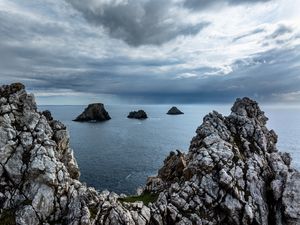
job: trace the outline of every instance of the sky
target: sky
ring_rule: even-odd
[[[103,102],[107,104],[124,104],[215,103],[232,102],[235,98],[247,96],[263,102],[292,104],[300,104],[300,0],[84,0],[0,0],[0,84],[23,82],[26,86],[28,91],[35,94],[38,104],[61,104],[65,105],[84,104],[92,102]]]

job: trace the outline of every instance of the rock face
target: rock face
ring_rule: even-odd
[[[89,104],[87,108],[85,109],[83,113],[78,116],[74,121],[84,122],[87,121],[103,121],[110,120],[111,118],[108,113],[105,109],[103,104],[101,103],[96,103],[92,104]]]
[[[128,118],[139,119],[144,119],[148,118],[148,117],[145,111],[143,110],[137,110],[139,111],[134,111],[130,112],[128,116],[127,116]]]
[[[171,107],[167,113],[169,115],[176,115],[185,114],[176,107],[174,105],[172,108]]]
[[[94,188],[87,187],[78,180],[80,173],[72,151],[69,146],[69,135],[64,125],[45,114],[38,112],[33,96],[26,93],[23,86],[12,85],[0,87],[0,224],[36,225],[43,224],[53,224],[90,225],[94,224],[117,225],[172,225],[198,224],[207,225],[222,224],[233,225],[237,224],[250,225],[261,224],[292,225],[300,224],[300,174],[290,166],[291,160],[289,154],[278,152],[276,148],[277,137],[275,132],[266,128],[267,119],[255,101],[246,98],[237,100],[232,108],[232,112],[227,118],[214,111],[204,118],[203,123],[196,131],[197,135],[192,139],[189,153],[173,152],[166,159],[157,176],[149,178],[142,194],[156,193],[157,198],[147,205],[140,201],[132,203],[120,200],[120,196],[109,191],[97,192]]]

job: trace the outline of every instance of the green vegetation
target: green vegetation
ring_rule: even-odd
[[[89,208],[91,218],[94,219],[95,219],[96,216],[98,211],[96,207],[93,207]]]
[[[23,201],[22,204],[25,205],[32,205],[32,200],[27,199]]]
[[[148,193],[150,192],[146,192],[144,193],[139,196],[129,196],[124,198],[120,198],[119,201],[123,202],[127,202],[131,203],[133,202],[142,201],[145,205],[149,205],[147,204],[152,203],[156,201],[158,197],[158,194]]]
[[[0,218],[0,225],[16,225],[15,216],[15,214],[13,210],[3,210],[2,214]]]

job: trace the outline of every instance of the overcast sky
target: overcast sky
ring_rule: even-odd
[[[178,103],[231,102],[237,97],[250,96],[260,101],[271,102],[300,103],[300,0],[84,0],[0,0],[0,83],[5,84],[18,81],[25,83],[29,92],[35,93],[39,104],[85,104],[91,102],[103,102],[107,104],[132,103]]]

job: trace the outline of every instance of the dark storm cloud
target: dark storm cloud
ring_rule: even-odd
[[[83,14],[86,19],[93,24],[102,26],[107,29],[110,35],[114,38],[122,39],[123,40],[130,45],[134,46],[147,45],[160,45],[178,37],[179,36],[185,36],[194,35],[198,33],[209,24],[207,21],[202,21],[195,24],[188,23],[184,23],[185,19],[180,16],[176,11],[176,6],[172,0],[151,0],[149,1],[145,0],[137,1],[135,0],[121,1],[117,4],[115,0],[108,3],[96,4],[95,1],[65,0],[68,2],[76,9]]]
[[[131,46],[150,45],[161,45],[180,36],[192,36],[197,34],[204,28],[210,24],[208,21],[201,21],[196,23],[183,22],[187,19],[181,14],[179,14],[179,10],[185,9],[194,10],[203,10],[211,6],[218,5],[222,6],[227,5],[231,5],[250,4],[267,2],[272,0],[186,0],[182,2],[171,0],[138,0],[126,0],[96,1],[90,0],[86,1],[76,0],[64,0],[68,2],[83,15],[86,20],[95,25],[104,27],[113,38],[121,39]]]
[[[34,7],[39,13],[39,6],[43,5],[42,15],[32,11],[30,5],[25,9],[21,6],[29,3],[17,1],[5,9],[0,8],[0,83],[6,83],[20,81],[26,84],[28,90],[50,99],[52,94],[61,93],[62,102],[68,104],[68,98],[63,95],[64,92],[95,96],[105,94],[117,96],[126,102],[134,101],[160,103],[179,102],[188,103],[232,101],[236,97],[247,96],[254,97],[259,100],[276,100],[285,98],[300,91],[300,64],[299,32],[294,23],[284,24],[272,22],[264,24],[259,20],[247,28],[241,27],[242,32],[237,35],[229,28],[220,34],[210,28],[222,27],[223,22],[202,31],[204,36],[179,39],[167,45],[157,46],[182,35],[194,35],[206,26],[201,17],[194,17],[198,12],[187,9],[177,1],[168,0],[164,1],[137,1],[129,0],[127,5],[122,0],[108,1],[82,1],[68,0],[71,4],[83,14],[85,18],[66,2],[55,3],[51,0],[37,0],[41,4]],[[47,11],[49,2],[57,6],[48,16]],[[227,1],[230,5],[241,4],[234,1]],[[109,35],[103,31],[102,26],[109,30]],[[130,46],[114,38],[125,40]],[[189,11],[189,19],[183,16]],[[261,45],[268,43],[267,48]],[[63,14],[70,10],[69,14]]]
[[[209,76],[202,79],[194,78],[179,80],[159,82],[155,85],[160,85],[161,91],[147,92],[142,93],[140,92],[130,93],[126,92],[124,95],[127,97],[139,97],[141,102],[145,101],[152,102],[162,102],[166,103],[175,102],[187,103],[210,102],[230,102],[238,97],[249,96],[261,101],[279,101],[278,96],[288,93],[300,92],[300,76],[299,72],[300,68],[299,62],[300,60],[299,47],[292,51],[288,50],[272,50],[253,57],[250,62],[244,61],[238,61],[232,65],[236,69],[232,73],[225,76]],[[285,100],[280,98],[280,101]]]
[[[269,2],[267,1],[272,1],[270,0],[185,0],[184,2],[184,6],[190,9],[195,10],[203,10],[209,7],[219,5],[219,6],[223,6],[227,4],[230,5],[250,4]]]
[[[279,96],[282,94],[300,91],[300,74],[296,71],[300,71],[300,66],[298,63],[300,60],[300,46],[294,49],[277,50],[273,50],[262,53],[243,60],[237,60],[232,66],[233,72],[223,76],[203,76],[178,79],[169,79],[172,72],[166,76],[162,76],[162,74],[152,74],[148,76],[144,73],[128,73],[113,71],[99,71],[99,69],[89,70],[79,73],[68,74],[68,76],[55,76],[51,75],[38,78],[46,90],[54,87],[64,89],[69,89],[75,92],[85,92],[96,94],[113,94],[118,96],[125,101],[133,100],[142,103],[174,103],[178,102],[185,103],[213,102],[229,102],[238,97],[247,96],[252,97],[261,101],[269,101],[276,100],[275,96]],[[197,71],[202,73],[207,72],[212,72],[213,68],[198,68]],[[37,81],[37,88],[39,84]]]

